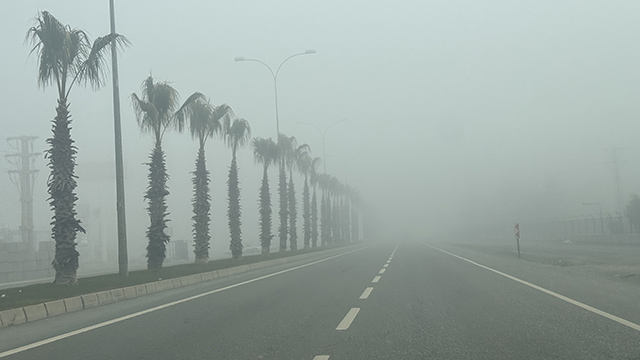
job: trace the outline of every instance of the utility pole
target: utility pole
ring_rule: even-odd
[[[33,158],[42,154],[33,152],[33,141],[38,138],[34,136],[23,136],[19,137],[13,137],[7,138],[8,143],[19,153],[9,154],[5,155],[5,159],[17,167],[17,170],[8,170],[13,183],[17,185],[20,196],[21,208],[21,224],[20,229],[22,242],[27,245],[30,250],[37,250],[37,245],[35,241],[33,219],[33,186],[36,174],[39,172],[31,167]],[[13,158],[17,160],[9,160]]]
[[[112,63],[113,100],[114,110],[115,155],[116,173],[116,203],[118,236],[118,254],[119,276],[128,276],[128,263],[127,240],[126,225],[125,202],[123,166],[122,141],[121,132],[120,106],[116,43],[111,41]],[[110,27],[112,35],[116,33],[115,26],[115,21],[114,0],[109,0],[110,10]]]

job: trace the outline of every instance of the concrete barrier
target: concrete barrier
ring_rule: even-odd
[[[81,297],[83,304],[83,308],[86,309],[94,307],[97,307],[99,304],[98,297],[96,293],[94,293],[90,294],[82,295]]]
[[[59,315],[66,313],[66,308],[64,302],[64,300],[56,300],[54,301],[48,302],[44,304],[47,312],[47,317],[51,317]]]
[[[137,298],[137,293],[135,288],[134,286],[124,287],[123,290],[125,299]]]
[[[183,286],[187,286],[191,284],[191,276],[184,276],[179,278],[182,287]]]
[[[172,289],[173,289],[173,282],[170,278],[169,280],[162,280],[161,282],[163,283],[163,287],[165,290]]]
[[[146,294],[149,294],[154,293],[158,291],[156,287],[156,283],[154,281],[153,283],[149,283],[145,284],[146,292]]]
[[[136,285],[134,286],[136,294],[136,296],[142,296],[147,294],[146,289],[145,283],[140,285]]]
[[[220,277],[224,277],[229,276],[229,270],[227,269],[219,269],[221,270],[217,270],[218,276]]]
[[[116,302],[121,301],[125,299],[124,292],[122,288],[118,289],[114,289],[110,290],[113,301]]]
[[[77,297],[68,298],[63,300],[65,307],[67,313],[76,311],[84,309],[83,308],[83,303],[81,297],[77,296]]]
[[[209,281],[213,280],[213,276],[211,272],[206,272],[201,274],[203,282],[204,281]]]
[[[17,309],[12,309],[0,311],[0,317],[3,327],[6,327],[14,325],[21,324],[26,322],[26,316],[23,308],[15,308]]]
[[[180,278],[173,278],[175,279],[171,279],[171,280],[173,284],[173,288],[178,288],[182,286]]]
[[[114,301],[112,297],[112,295],[110,291],[104,291],[97,293],[97,294],[99,305],[103,305],[113,303]]]
[[[37,305],[33,305],[24,307],[24,312],[26,316],[26,322],[30,322],[42,319],[47,317],[47,311],[44,305],[45,304],[35,304]]]

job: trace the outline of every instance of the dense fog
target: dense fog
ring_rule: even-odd
[[[180,93],[182,101],[197,90],[209,97],[214,105],[225,103],[251,124],[253,137],[276,137],[273,81],[267,69],[259,63],[233,61],[236,56],[259,59],[274,68],[290,55],[312,49],[317,53],[294,58],[284,64],[277,79],[280,131],[310,145],[313,156],[322,156],[322,136],[309,123],[323,129],[341,119],[326,132],[326,171],[359,190],[372,225],[367,238],[510,236],[513,223],[575,216],[598,211],[582,203],[601,203],[604,212],[621,211],[632,193],[640,193],[640,148],[636,145],[640,128],[640,34],[637,30],[640,1],[562,1],[292,1],[145,1],[116,1],[116,29],[133,43],[119,55],[119,64],[129,248],[132,260],[145,257],[147,217],[143,195],[147,182],[147,158],[153,144],[151,136],[139,132],[130,97],[150,73],[158,81],[169,81]],[[0,76],[1,129],[0,134],[0,228],[19,228],[19,196],[6,171],[14,168],[3,156],[15,152],[6,140],[7,136],[36,135],[35,151],[45,151],[58,95],[53,87],[37,87],[37,60],[23,40],[39,9],[48,11],[66,24],[85,29],[92,38],[109,33],[109,1],[3,1],[0,12],[2,61]],[[111,77],[99,91],[75,86],[69,97],[74,137],[77,147],[78,207],[80,218],[110,241],[110,252],[116,247],[114,146]],[[172,240],[191,240],[191,180],[198,144],[188,134],[172,131],[163,140],[170,180],[168,201]],[[226,179],[232,151],[216,138],[206,148],[212,179],[212,257],[221,257],[228,248]],[[252,148],[246,147],[238,150],[244,246],[258,246],[258,194],[262,168],[254,163]],[[34,161],[40,172],[35,185],[35,223],[40,242],[46,240],[50,213],[46,200],[47,161],[41,156]],[[277,206],[277,167],[270,171],[272,203]],[[302,176],[295,175],[296,189],[302,191]],[[616,192],[616,162],[620,192]]]

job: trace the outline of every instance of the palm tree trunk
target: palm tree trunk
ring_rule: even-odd
[[[280,251],[286,251],[287,247],[287,239],[288,231],[287,224],[288,220],[287,197],[287,186],[285,166],[283,161],[281,161],[279,172],[279,185],[278,189],[279,195],[279,214],[280,222],[279,229]]]
[[[332,222],[333,228],[332,230],[333,234],[333,238],[332,238],[334,242],[341,242],[340,225],[340,213],[337,199],[334,199],[333,203],[332,216]]]
[[[310,248],[311,233],[310,212],[309,194],[308,177],[305,173],[304,185],[303,190],[303,220],[304,242],[304,248]]]
[[[67,101],[63,98],[58,100],[55,117],[52,128],[53,137],[46,140],[50,147],[46,154],[51,172],[48,182],[49,203],[54,213],[52,220],[52,237],[55,242],[55,253],[52,265],[56,272],[54,284],[77,284],[76,272],[79,266],[79,254],[76,249],[76,239],[77,231],[85,232],[76,216],[75,205],[77,198],[74,191],[77,185],[74,173],[76,149],[70,136],[70,120]]]
[[[170,214],[167,212],[166,197],[169,193],[167,185],[168,175],[166,170],[165,155],[162,149],[160,141],[156,141],[156,144],[150,155],[149,170],[148,178],[150,183],[144,196],[149,205],[147,209],[150,217],[150,225],[146,234],[149,241],[147,248],[147,267],[151,270],[159,270],[162,266],[163,262],[166,257],[166,244],[170,241],[170,237],[165,233],[166,225],[169,220],[165,218]]]
[[[262,249],[262,254],[265,255],[270,253],[270,249],[272,234],[271,235],[272,217],[271,219],[272,212],[270,199],[270,195],[268,179],[267,166],[264,166],[264,169],[262,183],[260,190],[259,208],[260,218],[260,238]]]
[[[230,248],[233,258],[237,259],[241,258],[243,248],[241,236],[242,235],[241,228],[241,217],[240,194],[237,165],[235,151],[234,152],[229,173],[228,186],[228,199],[229,203],[228,208],[228,221],[230,232]]]
[[[314,249],[317,245],[318,235],[318,221],[317,204],[316,191],[316,187],[314,186],[312,199],[311,204],[311,245]]]
[[[296,226],[297,218],[297,211],[296,207],[295,191],[292,174],[290,174],[288,190],[289,217],[290,235],[290,250],[297,250],[297,224]]]
[[[330,221],[331,217],[330,213],[329,194],[323,194],[322,199],[321,215],[322,219],[322,246],[328,245],[331,241],[331,237],[330,228],[331,230]],[[327,191],[322,191],[325,192]]]
[[[202,142],[201,144],[196,162],[196,167],[192,181],[194,186],[193,209],[193,214],[192,220],[194,221],[193,228],[195,248],[194,250],[195,258],[195,263],[203,264],[208,262],[210,245],[210,202],[211,198],[209,192],[209,181],[210,183],[209,173],[206,168],[204,145]]]

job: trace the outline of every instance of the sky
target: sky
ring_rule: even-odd
[[[119,55],[119,63],[129,247],[133,256],[144,257],[144,233],[148,221],[142,196],[146,185],[146,166],[153,139],[139,131],[129,97],[147,76],[172,83],[184,99],[199,90],[215,104],[228,103],[237,115],[250,121],[254,138],[276,136],[273,81],[266,67],[255,62],[234,62],[236,56],[259,59],[275,69],[286,57],[312,48],[317,53],[293,58],[282,66],[278,79],[280,131],[310,145],[314,156],[322,156],[322,136],[309,123],[323,129],[337,121],[326,133],[326,171],[359,190],[382,234],[391,241],[401,236],[432,237],[470,236],[482,229],[505,229],[517,222],[574,216],[596,211],[582,202],[600,202],[605,212],[616,212],[614,178],[610,161],[611,149],[618,148],[622,200],[640,191],[640,148],[636,145],[640,128],[640,60],[639,1],[567,1],[304,1],[282,0],[258,1],[116,1],[116,28],[133,43]],[[6,137],[36,135],[35,150],[44,151],[56,105],[56,91],[36,85],[37,60],[23,40],[38,11],[47,10],[64,23],[86,30],[92,39],[109,32],[109,1],[51,0],[2,1],[0,8],[2,70],[0,74],[0,155],[13,153]],[[75,86],[70,95],[73,135],[79,150],[77,160],[79,210],[91,214],[92,226],[115,243],[115,203],[112,92],[110,81],[98,91]],[[187,134],[169,133],[164,139],[171,194],[168,199],[173,240],[191,239],[191,177],[198,145]],[[226,214],[226,178],[232,152],[216,139],[207,145],[208,165],[212,173],[212,247],[218,255],[229,247]],[[261,175],[249,147],[239,152],[245,247],[258,245],[257,201]],[[0,158],[0,227],[17,228],[20,220],[18,191],[5,172],[13,166]],[[35,225],[46,233],[50,215],[46,201],[46,159],[38,158],[34,164],[40,171],[35,187]],[[276,170],[271,170],[271,184],[276,184]],[[300,191],[303,178],[295,178]]]

